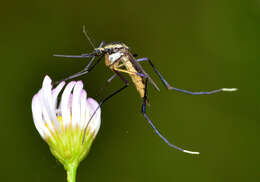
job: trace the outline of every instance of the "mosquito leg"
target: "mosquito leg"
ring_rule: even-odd
[[[96,56],[96,53],[94,52],[92,53],[87,54],[75,55],[61,55],[55,54],[52,56],[58,57],[73,58],[88,58],[92,57],[92,58],[88,64],[84,69],[85,70],[87,70],[90,66],[94,60]],[[102,41],[99,46],[99,48],[105,45],[105,43],[106,42]]]
[[[123,72],[131,75],[137,75],[145,78],[148,76],[146,75],[138,72],[134,72],[122,69],[116,68],[114,68],[115,70],[119,72]]]
[[[64,79],[60,80],[54,83],[56,84],[60,83],[60,82],[69,80],[83,75],[88,73],[90,71],[87,70],[85,71],[81,71],[74,74]]]
[[[107,83],[109,83],[118,75],[116,74],[112,75],[107,81]]]
[[[134,53],[133,56],[135,58],[139,55],[136,53]]]
[[[104,90],[113,79],[117,76],[119,75],[115,74],[113,75],[108,79],[103,87],[99,90],[95,96],[96,98],[98,96],[100,92]],[[147,76],[143,74],[136,72],[131,72],[128,74],[134,74],[142,77],[147,78]],[[120,70],[117,69],[115,70],[120,72]]]
[[[61,55],[55,54],[52,56],[58,57],[73,58],[89,58],[95,56],[94,53],[89,53],[91,54],[87,54],[75,55]]]
[[[174,145],[167,140],[159,131],[152,122],[147,115],[146,112],[147,95],[147,89],[148,83],[148,79],[146,79],[145,86],[145,93],[143,98],[142,109],[141,108],[142,113],[150,125],[159,137],[171,147],[183,152],[191,154],[199,154],[199,152],[196,152],[185,150],[179,147]]]
[[[81,70],[81,71],[74,74],[62,80],[55,82],[55,85],[57,83],[61,83],[59,82],[68,80],[84,75],[88,73],[93,69],[94,69],[95,66],[100,62],[104,55],[102,55],[102,56],[98,58],[94,65],[93,65],[88,69],[87,70],[85,69]]]
[[[162,75],[157,69],[154,65],[149,58],[141,58],[136,60],[139,62],[144,61],[148,61],[149,63],[152,67],[156,73],[158,75],[165,86],[166,87],[170,90],[174,90],[188,94],[195,95],[200,95],[207,94],[207,95],[216,93],[224,91],[235,91],[238,89],[236,88],[223,88],[215,90],[203,92],[204,91],[200,92],[194,92],[190,91],[177,88],[171,86],[165,79]]]
[[[86,71],[84,70],[88,70],[88,69],[91,65],[95,59],[96,55],[95,57],[94,55],[88,64],[83,70]],[[102,47],[106,44],[104,43],[106,42],[102,41],[99,46],[100,49]],[[83,27],[83,31],[84,33],[84,29]]]
[[[128,87],[129,84],[126,78],[118,72],[115,69],[114,72],[115,72],[117,76],[119,76],[124,83],[124,86],[115,91],[111,94],[103,99],[101,101],[98,106],[94,112],[91,116],[89,120],[87,125],[86,126],[84,130],[82,143],[83,145],[85,137],[86,133],[86,130],[88,126],[91,121],[92,117],[93,118],[97,111],[102,105],[103,104],[109,99],[113,97],[113,96],[117,94],[123,90]]]
[[[106,82],[104,86],[100,89],[99,90],[95,96],[96,98],[100,93],[101,92],[109,85],[109,83],[118,75],[116,74],[115,74],[111,76]]]

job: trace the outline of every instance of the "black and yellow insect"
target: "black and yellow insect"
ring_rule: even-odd
[[[179,91],[188,94],[197,95],[208,94],[212,94],[223,91],[235,91],[235,88],[223,88],[211,91],[205,92],[193,92],[176,88],[171,86],[164,78],[162,75],[154,65],[149,58],[141,58],[137,59],[136,56],[131,53],[128,46],[123,43],[119,42],[106,43],[102,42],[98,48],[94,48],[93,52],[88,54],[74,55],[53,55],[58,57],[79,58],[92,58],[86,67],[81,71],[73,75],[68,77],[63,80],[68,80],[89,73],[101,60],[105,55],[105,65],[111,69],[115,74],[106,82],[111,82],[112,79],[118,76],[124,82],[124,86],[114,92],[105,98],[100,102],[99,107],[110,98],[129,86],[128,80],[120,73],[125,73],[129,75],[133,82],[143,101],[141,111],[144,116],[154,130],[169,146],[184,152],[192,154],[199,154],[199,152],[194,152],[185,150],[170,143],[158,130],[154,125],[149,118],[146,113],[146,106],[148,102],[147,95],[147,85],[149,81],[159,92],[159,89],[157,85],[145,71],[139,63],[139,62],[146,61],[151,65],[153,69],[159,77],[167,89]],[[95,60],[96,56],[99,58]]]

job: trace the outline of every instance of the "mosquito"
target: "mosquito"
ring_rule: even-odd
[[[106,83],[110,83],[114,78],[119,77],[123,81],[124,85],[120,88],[116,90],[106,97],[101,100],[97,108],[90,118],[88,123],[88,125],[98,109],[108,100],[129,86],[129,81],[121,73],[126,73],[130,77],[136,88],[142,100],[141,112],[150,125],[159,137],[171,147],[183,152],[191,154],[199,154],[199,152],[195,152],[183,149],[169,142],[160,132],[155,126],[147,115],[146,112],[146,107],[149,102],[148,101],[147,90],[148,82],[152,84],[154,88],[158,91],[160,91],[159,87],[156,84],[152,79],[141,66],[140,62],[148,62],[160,79],[165,87],[169,90],[173,90],[181,92],[192,95],[208,95],[224,91],[228,91],[229,92],[238,90],[235,88],[223,88],[215,90],[210,91],[206,91],[194,92],[173,87],[166,80],[158,70],[149,58],[140,58],[136,59],[137,55],[131,53],[129,47],[122,42],[118,42],[106,43],[103,40],[99,46],[100,47],[95,48],[89,37],[86,32],[83,26],[83,32],[88,39],[94,49],[95,50],[90,53],[78,55],[53,55],[57,57],[76,58],[92,58],[84,69],[62,80],[63,81],[68,80],[87,74],[94,69],[97,64],[105,57],[105,65],[115,74],[109,78]],[[84,141],[87,125],[85,128],[83,136],[83,143]]]

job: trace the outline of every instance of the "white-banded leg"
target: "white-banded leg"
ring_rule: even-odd
[[[146,113],[147,96],[147,89],[148,83],[148,79],[146,79],[145,84],[145,93],[143,98],[142,109],[141,107],[142,114],[143,114],[145,118],[156,133],[159,137],[171,147],[183,152],[191,154],[199,154],[199,152],[196,152],[185,150],[175,145],[174,145],[167,140],[159,131],[152,122],[149,118]]]
[[[148,61],[151,66],[156,73],[160,78],[162,82],[165,86],[167,88],[170,90],[174,90],[188,94],[195,95],[207,95],[216,93],[224,91],[235,91],[238,89],[236,88],[222,88],[210,91],[206,91],[194,92],[190,91],[177,88],[171,86],[165,79],[162,75],[157,69],[154,65],[149,58],[141,58],[137,59],[138,62],[147,61]]]

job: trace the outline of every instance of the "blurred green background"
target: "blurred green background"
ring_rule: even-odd
[[[217,94],[208,96],[190,96],[165,89],[150,67],[146,63],[142,63],[147,71],[161,87],[161,92],[156,92],[150,85],[149,94],[151,106],[148,110],[148,115],[164,135],[173,143],[188,150],[200,151],[202,155],[196,156],[182,153],[167,146],[153,131],[140,113],[141,100],[133,85],[112,99],[102,107],[102,123],[100,131],[87,158],[80,164],[76,181],[114,181],[134,182],[143,181],[176,181],[180,182],[197,181],[201,182],[260,181],[259,164],[260,160],[259,131],[259,97],[260,86],[259,79],[260,53],[259,49],[260,29],[260,1],[231,0],[165,1],[102,1],[60,1],[56,0],[50,1],[26,0],[28,1],[6,1],[1,3],[0,19],[1,77],[1,154],[0,181],[66,181],[64,168],[51,156],[47,145],[40,137],[34,126],[31,114],[31,99],[41,86],[42,78],[47,74],[56,81],[80,70],[87,64],[88,60],[56,58],[51,54],[77,54],[90,52],[92,48],[82,33],[82,27],[84,23],[96,46],[101,41],[122,41],[132,48],[132,53],[138,53],[139,57],[149,57],[173,86],[196,91],[217,89],[223,87],[239,87],[239,92]],[[81,78],[90,97],[95,95],[112,73],[102,63],[90,74]],[[101,98],[123,84],[117,78],[96,100]]]

